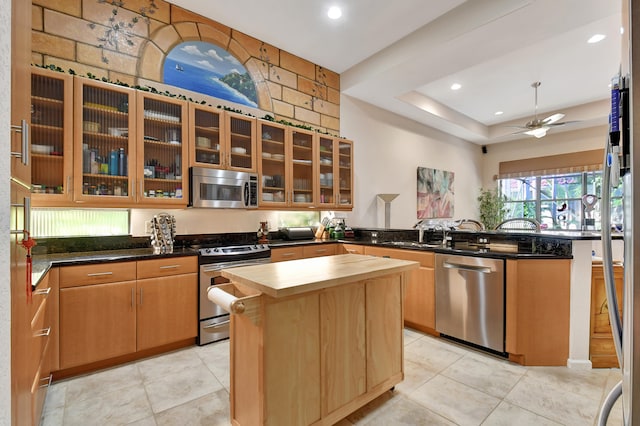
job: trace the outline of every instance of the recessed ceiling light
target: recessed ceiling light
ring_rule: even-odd
[[[503,111],[496,111],[494,114],[497,116],[502,115],[503,113]]]
[[[327,14],[330,19],[337,19],[341,17],[342,15],[342,11],[340,7],[336,6],[331,6],[333,7],[330,7]]]
[[[588,39],[588,43],[593,44],[593,43],[597,43],[605,39],[606,36],[602,34],[596,34],[594,35]]]
[[[461,84],[457,83],[455,83],[451,85],[450,89],[456,91],[454,90],[458,90],[462,87]]]

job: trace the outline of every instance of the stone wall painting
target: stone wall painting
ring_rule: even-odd
[[[164,83],[196,92],[201,93],[240,104],[254,107],[258,107],[256,88],[254,82],[245,68],[234,56],[224,49],[207,42],[197,41],[190,41],[177,44],[165,58],[163,73]]]
[[[454,214],[454,172],[440,170],[428,168],[417,167],[417,219],[438,218],[452,218]]]

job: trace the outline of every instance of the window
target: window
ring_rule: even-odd
[[[572,173],[514,178],[500,179],[500,190],[505,199],[506,218],[526,217],[535,218],[540,222],[543,229],[567,230],[579,230],[588,229],[589,218],[595,222],[594,229],[601,229],[600,219],[601,203],[597,202],[592,210],[583,204],[583,196],[588,194],[595,195],[600,201],[602,188],[602,171],[591,171],[590,172]],[[623,217],[622,199],[623,193],[621,181],[617,188],[612,189],[611,196],[611,224],[617,226],[622,225]]]
[[[39,209],[33,208],[31,215],[31,226],[33,238],[52,237],[104,236],[129,235],[129,211],[118,209],[59,209],[47,208]]]

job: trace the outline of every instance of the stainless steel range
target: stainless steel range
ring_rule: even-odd
[[[270,263],[270,247],[265,244],[209,247],[199,249],[199,263],[200,267],[199,284],[199,323],[198,344],[203,345],[229,337],[229,314],[221,308],[209,300],[207,296],[207,289],[210,285],[227,283],[230,281],[221,276],[221,271],[228,268],[266,263]]]

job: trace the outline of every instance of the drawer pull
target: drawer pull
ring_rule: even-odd
[[[40,378],[40,382],[45,382],[46,380],[46,383],[39,386],[41,388],[45,388],[50,387],[50,386],[52,382],[52,374],[48,374],[50,375],[48,377]]]
[[[165,266],[160,266],[160,269],[175,269],[180,267],[182,265],[163,265]]]
[[[112,272],[100,272],[96,273],[89,273],[86,275],[90,277],[105,276],[111,275],[114,273]]]
[[[49,328],[39,330],[35,334],[34,332],[34,337],[45,337],[50,335],[51,331],[51,327],[47,327]]]
[[[229,324],[230,324],[230,320],[226,320],[226,321],[221,322],[205,326],[203,326],[203,330],[204,330],[211,333],[216,332],[216,330],[223,328],[228,328]]]
[[[51,291],[51,287],[49,287],[45,289],[38,289],[33,292],[33,295],[45,295],[45,296],[49,295]]]
[[[288,253],[284,253],[283,252],[282,257],[291,257],[295,255],[295,253],[291,253],[292,252]]]
[[[316,253],[322,253],[327,252],[327,249],[316,249]]]

